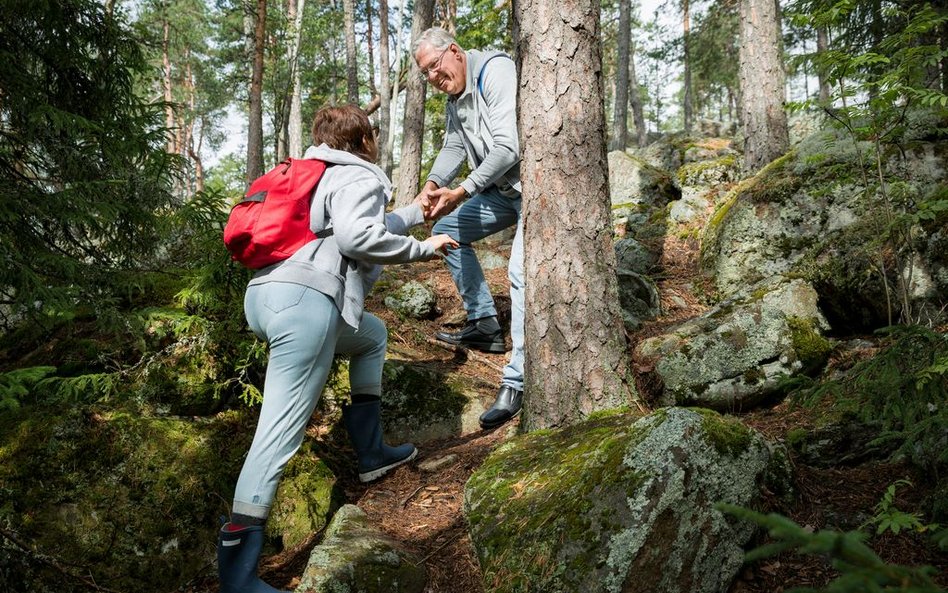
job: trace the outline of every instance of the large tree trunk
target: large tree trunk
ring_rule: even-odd
[[[379,0],[380,35],[380,94],[379,120],[380,126],[378,143],[379,147],[379,167],[391,178],[392,168],[392,147],[389,141],[391,122],[391,104],[390,69],[388,16],[388,0]]]
[[[789,144],[787,117],[784,109],[786,77],[780,47],[779,8],[775,0],[741,0],[741,47],[739,51],[741,92],[741,107],[745,141],[744,154],[744,172],[756,171],[787,151]]]
[[[683,80],[684,93],[683,102],[684,130],[686,135],[690,135],[693,127],[693,95],[691,75],[691,62],[689,52],[690,22],[690,11],[689,0],[682,0],[683,20]]]
[[[830,85],[823,68],[819,68],[817,72],[819,83],[819,101],[824,104],[829,102],[830,98]],[[826,27],[819,27],[817,30],[817,54],[823,56],[828,49],[828,33]]]
[[[518,106],[522,161],[526,301],[524,429],[529,430],[572,424],[596,411],[628,404],[636,396],[629,365],[629,355],[620,314],[613,247],[605,137],[598,2],[594,0],[523,0],[514,7],[519,35],[516,43],[521,62]]]
[[[264,173],[263,158],[262,83],[263,79],[264,49],[267,5],[266,0],[257,0],[256,7],[256,17],[254,31],[254,42],[253,65],[249,98],[248,138],[247,145],[247,178],[248,184]]]
[[[295,12],[293,16],[293,38],[291,42],[292,54],[290,64],[292,71],[292,87],[287,130],[288,142],[288,156],[298,158],[302,155],[303,135],[301,100],[301,86],[299,62],[299,54],[301,43],[301,30],[305,4],[305,0],[291,0],[295,5]]]
[[[627,122],[630,80],[630,59],[631,15],[630,0],[619,0],[619,17],[617,37],[617,60],[616,69],[617,75],[614,102],[612,143],[611,148],[615,150],[625,150],[628,140],[628,129]]]
[[[634,120],[636,135],[636,142],[639,147],[643,147],[648,143],[646,122],[644,114],[644,107],[635,69],[635,50],[634,45],[630,45],[629,68],[629,98]]]
[[[355,34],[355,0],[343,0],[346,52],[347,94],[347,101],[354,105],[359,105],[358,71],[357,68],[357,54]]]
[[[411,55],[408,60],[410,69],[406,89],[406,97],[402,147],[399,168],[399,179],[397,187],[396,202],[398,206],[408,205],[413,199],[419,188],[425,113],[426,82],[420,77],[420,69]],[[434,0],[416,0],[413,15],[411,39],[413,43],[425,29],[430,28],[433,18]]]

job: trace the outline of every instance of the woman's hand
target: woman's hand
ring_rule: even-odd
[[[459,246],[455,240],[447,234],[440,234],[429,237],[422,242],[432,245],[436,252],[445,253],[447,249],[453,249]]]

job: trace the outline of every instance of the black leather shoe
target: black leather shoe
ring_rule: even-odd
[[[491,332],[486,332],[479,328],[478,320],[471,320],[458,332],[452,333],[440,331],[435,334],[435,339],[454,345],[462,346],[485,352],[496,353],[504,353],[506,349],[502,328]]]
[[[490,429],[498,427],[515,417],[521,413],[523,393],[507,385],[502,385],[499,389],[494,404],[485,412],[479,418],[480,426],[484,429]]]

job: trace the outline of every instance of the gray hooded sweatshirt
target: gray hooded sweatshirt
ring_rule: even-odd
[[[410,227],[424,222],[420,206],[413,204],[386,214],[384,209],[391,198],[391,183],[377,166],[347,152],[331,149],[325,144],[307,149],[303,157],[323,160],[329,165],[316,187],[310,210],[310,228],[316,234],[331,228],[333,234],[307,243],[288,259],[258,271],[248,284],[255,285],[270,282],[287,282],[308,286],[332,298],[347,324],[358,329],[362,317],[364,299],[381,272],[381,264],[404,263],[432,258],[437,254],[431,245],[405,235]]]
[[[503,52],[467,50],[467,79],[464,91],[456,97],[449,97],[446,108],[447,116],[444,145],[434,163],[428,179],[443,188],[456,177],[465,158],[469,161],[471,172],[460,185],[471,196],[495,185],[504,196],[519,197],[521,190],[519,161],[520,155],[516,109],[517,87],[516,65]],[[477,80],[479,73],[481,78],[479,89]]]

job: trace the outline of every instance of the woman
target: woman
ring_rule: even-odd
[[[335,354],[349,355],[351,404],[343,407],[343,420],[358,457],[359,480],[369,481],[414,458],[417,452],[410,442],[393,448],[383,443],[380,419],[380,393],[387,334],[383,321],[363,310],[364,297],[380,274],[381,265],[431,259],[440,250],[458,246],[448,235],[436,235],[422,241],[402,235],[425,219],[418,203],[386,214],[384,209],[391,196],[390,182],[376,165],[377,145],[368,117],[359,107],[351,106],[323,108],[316,114],[312,132],[314,144],[303,157],[323,160],[328,165],[314,193],[310,212],[312,232],[330,236],[310,242],[288,259],[257,272],[247,287],[244,304],[247,321],[256,335],[268,342],[270,349],[261,411],[255,436],[236,485],[231,522],[223,525],[218,538],[218,566],[222,593],[271,593],[277,591],[257,578],[257,565],[263,541],[263,529],[284,467],[297,450],[326,380]]]

